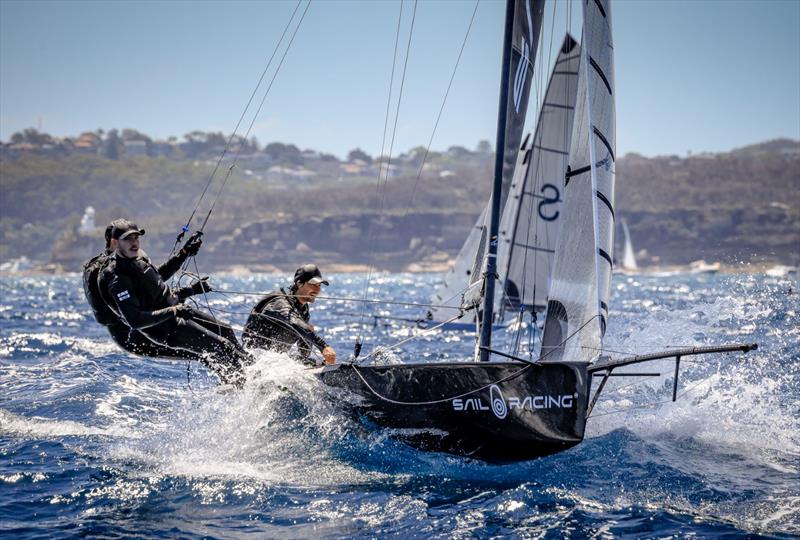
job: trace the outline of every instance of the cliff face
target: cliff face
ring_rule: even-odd
[[[330,265],[373,265],[386,270],[437,269],[457,253],[488,196],[490,171],[484,162],[453,158],[449,175],[416,178],[415,166],[390,179],[377,195],[374,180],[330,179],[308,184],[286,185],[234,175],[208,224],[201,258],[210,269],[239,265],[250,268],[290,270],[307,260]],[[800,141],[777,140],[726,153],[648,158],[632,154],[617,159],[616,219],[626,218],[641,264],[684,264],[697,259],[726,262],[766,261],[797,265],[800,254]],[[144,248],[158,260],[168,252],[211,170],[196,162],[182,164],[163,159],[109,162],[103,159],[42,157],[1,164],[0,260],[23,256],[42,261],[51,253],[53,261],[68,269],[78,269],[80,262],[103,246],[100,231],[95,242],[75,232],[85,206],[95,206],[99,225],[118,217],[131,217],[148,230]],[[205,206],[198,211],[194,226],[205,216]]]
[[[290,270],[304,262],[316,262],[330,266],[371,266],[392,271],[403,271],[411,269],[439,269],[459,250],[468,230],[474,223],[476,216],[471,212],[455,211],[445,212],[437,211],[379,214],[368,211],[358,214],[298,219],[283,215],[279,215],[243,225],[231,234],[219,238],[204,254],[206,261],[220,267],[230,260],[245,266],[271,265],[284,270]]]

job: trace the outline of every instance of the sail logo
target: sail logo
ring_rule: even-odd
[[[532,66],[530,58],[530,51],[531,45],[534,45],[533,34],[533,27],[530,1],[525,3],[526,11],[528,39],[522,38],[522,57],[516,69],[514,84],[514,100],[515,112],[519,114],[524,94],[524,89],[528,73],[528,66]]]
[[[503,419],[507,416],[508,410],[506,403],[501,391],[497,385],[492,385],[490,388],[490,401],[492,410],[499,419]]]
[[[559,189],[555,185],[547,183],[542,186],[541,190],[543,200],[539,202],[537,207],[539,216],[542,220],[549,221],[555,221],[559,216],[559,210],[554,210],[552,214],[548,214],[545,212],[547,206],[561,202]]]
[[[546,409],[573,409],[575,395],[534,395],[505,397],[497,385],[490,385],[489,390],[489,404],[485,403],[482,398],[457,398],[452,400],[453,410],[458,412],[477,411],[491,411],[499,419],[505,419],[511,410],[524,411],[530,411]]]

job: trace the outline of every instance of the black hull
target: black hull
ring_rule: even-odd
[[[398,429],[396,435],[412,445],[428,450],[441,451],[493,461],[512,461],[530,459],[563,451],[581,442],[584,435],[590,376],[585,363],[560,362],[524,365],[518,362],[457,363],[375,366],[356,366],[345,364],[324,367],[317,375],[327,385],[348,390],[359,397],[357,406],[368,418],[381,426]]]

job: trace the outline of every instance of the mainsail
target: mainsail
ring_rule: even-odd
[[[615,117],[613,52],[610,0],[595,0],[583,4],[583,33],[578,91],[568,171],[565,178],[562,228],[556,249],[542,350],[542,361],[590,361],[599,354],[608,318],[608,301],[612,271],[615,162]]]
[[[546,307],[552,263],[561,222],[560,217],[561,195],[568,162],[577,89],[580,47],[571,36],[567,34],[555,63],[539,113],[536,130],[522,145],[518,167],[504,211],[500,227],[500,245],[498,251],[499,278],[503,286],[496,303],[496,312],[543,311]]]
[[[624,244],[622,264],[622,269],[629,271],[636,271],[638,269],[632,244],[628,227],[624,218],[621,220],[624,236]]]

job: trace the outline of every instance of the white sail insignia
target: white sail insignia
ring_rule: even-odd
[[[583,4],[583,34],[577,99],[568,171],[565,178],[562,228],[556,248],[542,349],[542,361],[590,361],[599,354],[608,319],[608,301],[612,271],[615,167],[615,115],[613,49],[609,0],[592,0]]]

